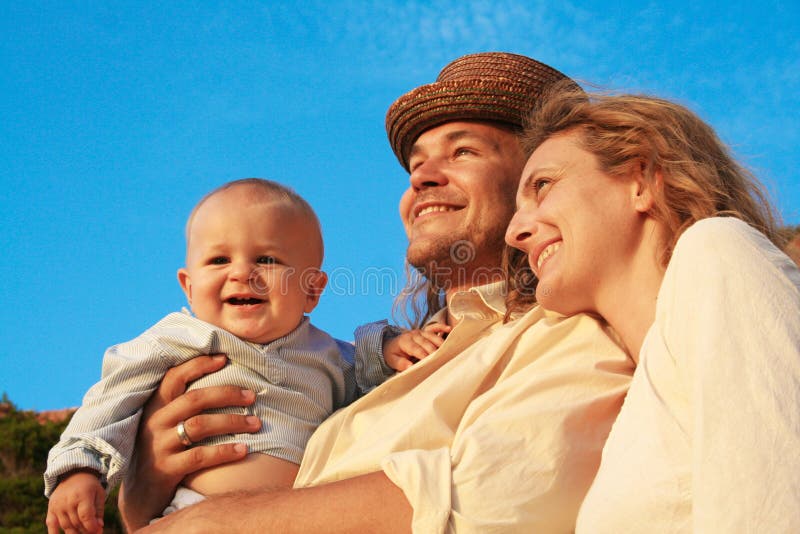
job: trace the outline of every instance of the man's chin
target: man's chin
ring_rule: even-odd
[[[407,262],[416,269],[424,273],[428,271],[434,270],[438,267],[445,266],[450,264],[450,259],[451,239],[426,240],[418,239],[409,244],[406,253]]]

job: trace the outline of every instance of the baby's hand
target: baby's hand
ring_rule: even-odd
[[[104,503],[106,495],[97,475],[92,471],[74,471],[61,480],[50,497],[46,521],[48,534],[57,534],[62,530],[70,532],[79,532],[93,534],[103,533],[103,519]]]
[[[451,327],[440,323],[432,323],[419,330],[411,330],[383,342],[383,353],[386,364],[397,371],[404,371],[420,360],[424,358],[437,349],[444,341],[443,335],[450,332]]]

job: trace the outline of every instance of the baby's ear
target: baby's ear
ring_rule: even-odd
[[[327,274],[319,269],[309,269],[304,274],[302,281],[302,287],[306,295],[306,303],[304,309],[304,313],[310,313],[317,305],[328,280]]]
[[[177,272],[178,281],[182,289],[185,294],[190,307],[192,303],[191,286],[191,281],[190,276],[187,269],[185,268],[180,268]]]

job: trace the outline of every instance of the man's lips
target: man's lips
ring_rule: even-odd
[[[436,213],[440,213],[451,212],[463,209],[463,206],[461,206],[440,202],[430,201],[420,203],[415,206],[412,211],[412,220],[415,220],[421,217]]]

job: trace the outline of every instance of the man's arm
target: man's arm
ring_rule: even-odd
[[[201,376],[220,370],[226,363],[225,356],[199,356],[168,371],[158,388],[145,407],[138,431],[134,458],[120,492],[119,505],[124,524],[130,530],[144,526],[154,517],[158,516],[170,501],[177,486],[185,476],[201,469],[244,458],[248,451],[242,443],[188,448],[180,443],[176,429],[178,423],[184,420],[187,434],[193,442],[218,434],[258,431],[261,424],[257,417],[226,414],[200,414],[205,410],[212,408],[250,405],[255,399],[255,393],[233,386],[205,388],[185,393],[187,385]]]
[[[401,489],[392,483],[382,471],[316,487],[279,491],[229,495],[212,498],[165,517],[140,532],[149,533],[254,532],[280,532],[285,534],[315,532],[338,533],[371,532],[393,533],[410,532],[412,510]]]

